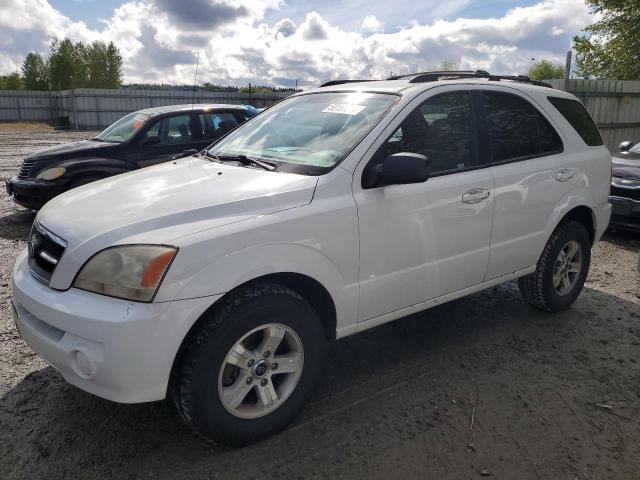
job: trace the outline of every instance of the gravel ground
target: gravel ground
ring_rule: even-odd
[[[117,405],[70,387],[20,340],[10,316],[10,275],[15,255],[24,247],[33,214],[15,206],[3,191],[0,199],[0,478],[191,478],[195,479],[232,478],[389,478],[606,479],[640,479],[640,290],[638,268],[640,237],[610,232],[595,247],[587,287],[571,310],[552,316],[529,308],[520,300],[515,283],[508,283],[332,344],[327,372],[311,404],[287,431],[255,445],[236,450],[204,444],[180,423],[167,403]],[[17,170],[23,154],[46,146],[88,136],[88,132],[60,132],[44,127],[0,125],[0,177],[7,178]]]

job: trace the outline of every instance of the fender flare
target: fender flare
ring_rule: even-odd
[[[592,222],[595,230],[597,227],[597,219],[594,210],[595,200],[591,192],[586,187],[581,187],[573,190],[564,196],[562,200],[557,203],[545,226],[545,230],[547,233],[547,241],[558,226],[570,212],[579,207],[583,207],[588,208],[591,213]]]

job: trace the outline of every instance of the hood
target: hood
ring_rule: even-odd
[[[93,155],[100,154],[97,152],[111,150],[121,144],[96,141],[83,140],[64,144],[55,145],[36,152],[26,158],[38,161],[49,159],[55,157],[78,157],[86,155]]]
[[[214,162],[202,157],[188,157],[179,160],[101,180],[69,191],[48,202],[39,212],[36,220],[69,243],[65,257],[70,257],[76,262],[81,262],[98,251],[115,244],[136,243],[170,243],[177,238],[200,231],[311,203],[318,177],[275,172]]]

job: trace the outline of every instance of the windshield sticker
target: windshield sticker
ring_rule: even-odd
[[[348,115],[356,115],[363,111],[366,107],[366,105],[350,104],[331,104],[325,108],[321,113],[336,113]]]

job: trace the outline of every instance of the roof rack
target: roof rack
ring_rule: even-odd
[[[543,82],[533,80],[525,75],[494,75],[484,70],[477,70],[473,71],[427,71],[408,74],[391,76],[385,80],[393,80],[408,79],[409,83],[421,83],[432,82],[442,80],[448,80],[468,78],[481,78],[493,81],[507,80],[536,85],[545,87],[552,88],[550,84]],[[333,80],[322,83],[319,87],[325,87],[353,83],[376,81],[374,80],[345,79],[343,80]]]
[[[366,79],[368,80],[360,79],[346,79],[342,80],[332,80],[325,82],[320,85],[320,87],[324,87],[351,83],[370,82],[376,80]]]
[[[421,83],[449,79],[474,78],[485,78],[491,81],[509,80],[524,83],[528,83],[551,88],[551,85],[543,82],[532,80],[526,75],[495,75],[483,70],[478,70],[474,71],[429,71],[393,76],[386,79],[388,80],[409,79],[409,83]]]

